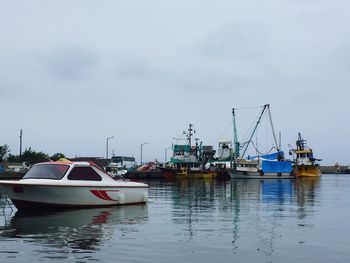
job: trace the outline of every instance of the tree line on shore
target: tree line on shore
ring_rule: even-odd
[[[30,147],[25,149],[21,155],[14,155],[10,153],[11,151],[8,145],[4,144],[5,145],[0,145],[0,162],[6,161],[9,162],[18,162],[20,163],[25,162],[29,164],[33,164],[46,161],[56,161],[60,159],[61,158],[65,158],[65,155],[62,153],[56,153],[52,155],[51,156],[41,151],[35,151]]]

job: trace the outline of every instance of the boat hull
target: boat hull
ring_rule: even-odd
[[[219,174],[215,171],[190,171],[186,174],[178,174],[177,176],[180,178],[187,178],[204,179],[213,179],[217,177],[218,175]]]
[[[249,172],[245,172],[232,170],[228,170],[229,176],[230,174],[231,179],[294,179],[295,177],[296,176],[292,173],[269,173]]]
[[[318,177],[322,174],[321,173],[319,166],[306,165],[303,165],[295,167],[295,169],[294,173],[295,173],[297,177]]]
[[[218,171],[204,170],[199,170],[197,171],[195,170],[181,169],[165,168],[161,168],[161,171],[166,179],[213,179],[217,177],[219,175]]]
[[[5,195],[7,195],[18,209],[60,207],[64,208],[75,207],[101,207],[119,205],[143,203],[147,202],[148,196],[148,189],[145,187],[130,187],[124,186],[120,187],[106,186],[80,186],[38,185],[18,183],[14,182],[8,183],[1,182],[1,186]]]

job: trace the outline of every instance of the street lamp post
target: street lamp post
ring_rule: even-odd
[[[23,131],[21,128],[20,133],[20,137],[19,135],[20,141],[20,158],[22,155],[22,137]]]
[[[140,152],[140,164],[142,167],[142,159],[143,145],[147,144],[147,142],[143,143],[141,143]]]
[[[108,141],[113,138],[115,137],[113,136],[106,138],[106,153],[107,167],[109,165],[108,156]]]

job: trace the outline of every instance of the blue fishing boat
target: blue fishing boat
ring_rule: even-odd
[[[247,140],[243,142],[238,142],[235,109],[232,110],[233,117],[234,147],[231,158],[232,162],[231,168],[228,172],[232,178],[242,179],[243,178],[257,179],[266,178],[273,178],[288,179],[295,178],[293,171],[293,162],[290,160],[286,160],[283,152],[277,142],[273,126],[270,109],[270,105],[266,103],[262,108],[257,121]],[[267,112],[275,144],[271,151],[276,151],[265,154],[259,154],[255,156],[245,156],[249,145],[253,144],[252,139],[256,132],[263,117]],[[258,149],[255,150],[259,153]]]

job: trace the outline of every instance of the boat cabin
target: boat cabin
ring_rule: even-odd
[[[310,149],[306,149],[304,150],[297,150],[295,151],[296,157],[296,161],[300,166],[301,164],[308,165],[313,165],[315,160],[313,156],[313,151]]]
[[[110,176],[95,165],[91,163],[87,162],[46,162],[33,165],[33,167],[27,172],[23,178],[24,180],[29,179],[46,179],[51,180],[74,181],[114,181]]]

